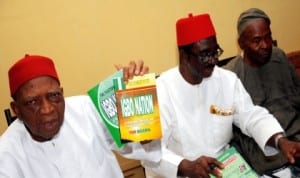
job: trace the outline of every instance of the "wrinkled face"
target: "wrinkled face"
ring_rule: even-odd
[[[218,61],[218,57],[221,55],[222,51],[217,43],[216,37],[211,37],[204,39],[197,42],[193,44],[192,45],[189,50],[185,50],[184,55],[181,55],[181,62],[180,67],[185,69],[181,69],[181,73],[186,80],[190,83],[193,84],[197,84],[201,82],[203,78],[205,78],[210,77],[214,69],[214,68]]]
[[[239,44],[241,48],[244,52],[244,57],[247,63],[253,66],[260,66],[268,62],[271,56],[272,50],[272,36],[270,28],[268,24],[262,19],[258,19],[249,24],[241,35],[239,39]]]
[[[15,95],[15,101],[10,104],[12,108],[20,120],[22,120],[30,133],[33,139],[40,141],[45,141],[50,139],[57,134],[63,122],[64,118],[64,110],[65,106],[63,94],[63,90],[60,86],[58,82],[54,78],[46,76],[42,76],[31,80],[22,85]]]

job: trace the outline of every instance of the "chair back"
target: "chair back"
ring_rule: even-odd
[[[300,76],[300,50],[296,50],[298,51],[294,51],[287,53],[287,56],[290,62],[293,64],[298,75]]]
[[[4,111],[6,119],[8,126],[15,120],[16,120],[17,117],[16,116],[12,116],[11,113],[10,109],[5,109]]]

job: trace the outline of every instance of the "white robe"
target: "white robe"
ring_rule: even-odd
[[[163,128],[163,147],[162,159],[159,164],[148,162],[142,162],[146,169],[147,177],[162,177],[171,178],[176,177],[178,166],[182,159],[194,160],[203,155],[207,156],[216,157],[226,149],[232,136],[232,124],[238,125],[245,134],[254,138],[267,155],[278,153],[275,149],[266,145],[267,140],[275,133],[283,131],[276,119],[265,109],[258,106],[254,106],[248,94],[235,74],[229,71],[216,67],[211,77],[203,79],[201,83],[197,85],[192,85],[186,82],[179,72],[178,66],[160,75],[157,81],[157,88],[160,111]],[[209,109],[212,104],[223,110],[229,110],[234,111],[234,114],[227,116],[212,114]]]
[[[100,178],[104,177],[113,178],[119,178],[123,177],[121,170],[115,157],[111,150],[114,145],[112,139],[88,96],[78,96],[66,98],[64,122],[58,134],[52,140],[45,142],[36,142],[31,137],[20,120],[15,120],[1,137],[0,144],[0,177],[23,178]],[[125,147],[123,151],[128,152],[137,158],[141,157],[148,152],[150,158],[158,160],[160,157],[160,152],[154,147],[150,147],[157,151],[149,152],[138,144],[133,144],[135,148],[129,147]],[[134,149],[137,154],[131,153]]]

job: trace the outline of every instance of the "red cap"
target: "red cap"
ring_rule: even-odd
[[[27,55],[26,53],[25,57],[16,62],[9,70],[8,73],[9,78],[10,92],[11,96],[13,96],[18,89],[26,82],[37,77],[46,75],[54,78],[59,82],[58,76],[53,62],[51,59],[43,56],[33,55]]]
[[[202,14],[195,16],[189,13],[189,17],[185,18],[179,19],[176,24],[177,38],[177,44],[178,46],[182,46],[190,44],[212,36],[215,36],[216,34],[214,27],[210,18],[209,14]]]

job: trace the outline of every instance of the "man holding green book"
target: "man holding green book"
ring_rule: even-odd
[[[26,55],[12,66],[8,72],[10,92],[12,98],[11,107],[18,118],[10,125],[1,137],[0,142],[0,177],[27,178],[97,178],[101,177],[116,178],[122,178],[123,174],[111,149],[115,147],[115,143],[104,124],[100,116],[89,97],[85,95],[64,98],[63,91],[54,63],[50,58],[38,55]],[[142,145],[139,143],[130,143],[117,150],[133,158],[140,159],[149,159],[158,161],[160,158],[160,147],[151,146],[152,142]],[[124,78],[127,79],[135,75],[141,75],[147,72],[148,68],[141,63],[131,63],[129,66],[124,68]]]

